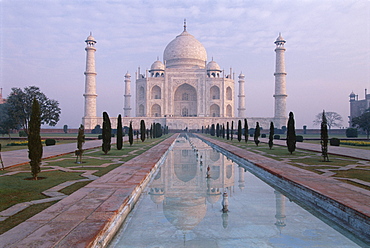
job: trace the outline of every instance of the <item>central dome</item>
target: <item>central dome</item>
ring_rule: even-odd
[[[163,59],[164,59],[167,68],[205,68],[205,64],[207,59],[207,55],[206,50],[202,44],[192,35],[185,30],[168,44],[164,51]]]

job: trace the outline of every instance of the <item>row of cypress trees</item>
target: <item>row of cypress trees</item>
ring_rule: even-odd
[[[293,112],[290,111],[287,126],[287,131],[286,142],[288,150],[291,154],[296,150],[296,140],[295,123],[294,116]],[[324,110],[322,114],[321,131],[321,147],[323,159],[325,161],[329,161],[328,154],[328,138],[327,121]],[[212,124],[210,128],[209,126],[205,129],[205,133],[208,133],[213,136],[221,137],[225,138],[225,128],[224,124],[215,124],[217,125]],[[274,132],[275,129],[273,122],[270,122],[269,139],[268,145],[271,150],[273,146]],[[260,129],[259,122],[257,122],[253,137],[254,137],[254,141],[257,146],[260,142],[258,138],[259,138],[260,134]],[[233,120],[231,123],[231,130],[229,130],[229,122],[227,122],[226,127],[226,137],[228,141],[230,137],[233,140]],[[242,134],[241,119],[238,122],[237,135],[239,143],[242,138]],[[247,119],[244,119],[244,130],[245,142],[249,141],[248,140],[248,126]],[[202,127],[202,132],[204,132],[204,127]]]

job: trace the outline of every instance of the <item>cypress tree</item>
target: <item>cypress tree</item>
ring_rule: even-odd
[[[102,151],[103,151],[105,155],[110,151],[111,147],[111,125],[109,117],[107,113],[108,112],[103,112],[103,122],[102,137],[103,141],[102,146]]]
[[[153,136],[153,124],[151,124],[149,132],[150,133],[150,137],[152,140]]]
[[[232,141],[233,139],[233,135],[234,125],[234,121],[231,122],[231,126],[230,135]]]
[[[141,135],[140,137],[142,142],[146,141],[145,140],[145,132],[146,128],[145,125],[145,121],[143,120],[141,120],[140,125],[140,135]]]
[[[237,133],[239,143],[241,141],[242,133],[241,120],[239,120],[238,123],[238,132]]]
[[[328,135],[327,120],[324,109],[322,114],[321,131],[321,139],[320,144],[321,142],[322,155],[324,162],[329,162],[328,153]]]
[[[129,135],[128,133],[129,137],[129,141],[131,147],[133,143],[133,134],[132,121],[130,121],[129,130]]]
[[[273,145],[274,130],[274,126],[273,122],[270,122],[270,128],[269,137],[269,141],[268,145],[269,143],[269,148],[272,149]]]
[[[248,127],[247,119],[244,119],[244,131],[245,129],[244,133],[245,137],[245,141],[247,144],[249,136]]]
[[[122,123],[122,119],[121,114],[119,114],[117,122],[117,139],[116,144],[117,150],[121,150],[123,146],[123,134]]]
[[[217,123],[216,128],[216,136],[219,137],[220,135],[220,127],[219,123]]]
[[[226,137],[228,141],[230,137],[229,136],[229,122],[227,122],[226,133]]]
[[[295,125],[294,114],[291,112],[290,111],[287,127],[287,137],[286,139],[288,150],[291,154],[295,151],[296,147],[296,140]]]
[[[211,136],[215,136],[215,126],[213,123],[211,126],[210,134]]]
[[[78,163],[82,163],[83,146],[83,143],[85,143],[84,126],[81,124],[78,131],[77,144],[77,149],[76,153],[77,157],[76,158],[76,163],[79,156],[80,159],[80,162]]]
[[[254,135],[254,141],[256,145],[257,146],[258,146],[260,142],[258,138],[259,138],[260,134],[260,130],[259,121],[258,123],[257,121],[255,130]]]
[[[155,129],[156,137],[158,138],[162,136],[162,127],[160,123],[156,123],[155,125]]]
[[[28,137],[28,146],[30,163],[32,176],[33,176],[34,180],[37,180],[38,173],[41,171],[40,167],[43,150],[40,133],[41,119],[41,112],[39,103],[35,98],[33,99],[31,115],[29,124]]]
[[[222,135],[225,140],[225,126],[226,125],[222,124]]]

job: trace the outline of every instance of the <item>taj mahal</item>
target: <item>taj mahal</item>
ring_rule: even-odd
[[[184,22],[184,30],[165,47],[163,54],[163,61],[157,60],[151,65],[150,70],[140,71],[140,66],[135,74],[135,81],[136,97],[132,99],[131,90],[131,76],[127,71],[124,82],[125,90],[123,96],[124,100],[123,113],[123,125],[128,125],[129,121],[133,122],[134,128],[139,126],[139,122],[143,120],[149,125],[153,122],[168,126],[172,130],[198,130],[206,126],[217,123],[224,124],[228,122],[242,120],[247,117],[249,127],[254,127],[258,121],[261,127],[267,129],[272,121],[275,127],[280,128],[287,125],[286,100],[286,77],[284,56],[285,50],[285,41],[280,34],[275,42],[276,46],[275,94],[273,96],[275,100],[274,117],[252,117],[246,116],[245,76],[241,73],[236,77],[232,69],[228,72],[222,70],[218,63],[212,59],[207,63],[207,53],[205,47],[192,35],[187,30],[186,22]],[[86,55],[85,88],[84,96],[85,100],[84,113],[82,120],[85,129],[92,129],[97,125],[102,125],[102,117],[97,117],[96,110],[96,94],[95,47],[96,41],[90,33],[86,40]],[[117,117],[111,117],[112,127],[116,127]],[[136,115],[134,114],[131,106],[132,100],[135,102]],[[235,84],[237,79],[238,85],[238,95],[236,95]]]

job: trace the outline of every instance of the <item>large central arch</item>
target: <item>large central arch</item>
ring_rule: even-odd
[[[196,89],[192,86],[186,83],[184,83],[177,88],[174,95],[174,116],[181,116],[186,117],[197,116],[197,93]]]

